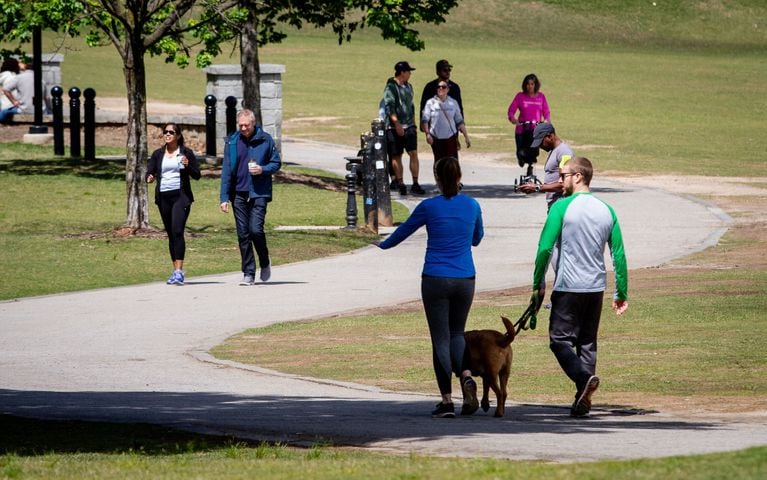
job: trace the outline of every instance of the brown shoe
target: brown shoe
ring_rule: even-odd
[[[579,395],[576,396],[576,399],[571,409],[571,416],[576,417],[583,417],[588,416],[591,408],[591,398],[594,392],[598,389],[600,382],[599,378],[593,374],[588,380]]]
[[[463,395],[463,407],[462,405],[461,415],[472,415],[479,407],[479,403],[477,397],[477,385],[471,376],[462,378],[461,383]]]

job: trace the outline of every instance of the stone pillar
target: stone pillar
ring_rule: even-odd
[[[64,54],[42,54],[42,75],[44,91],[45,112],[51,112],[51,89],[55,86],[62,86],[61,75],[61,64],[64,58]]]
[[[285,71],[285,66],[277,64],[260,64],[261,81],[260,85],[262,124],[263,129],[273,137],[281,153],[282,114],[282,75]],[[235,96],[238,100],[237,105],[239,111],[243,96],[241,77],[241,66],[237,64],[227,64],[225,65],[212,65],[204,69],[207,75],[207,94],[215,96],[219,105],[222,105],[227,96]],[[226,127],[225,108],[218,108],[216,114],[217,152],[223,152]]]

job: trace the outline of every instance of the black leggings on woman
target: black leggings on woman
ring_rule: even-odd
[[[421,287],[422,299],[432,342],[434,369],[440,393],[444,395],[452,393],[452,377],[451,372],[459,376],[464,369],[463,362],[465,347],[464,331],[467,319],[473,300],[475,288],[475,278],[459,278],[437,277],[423,275]]]
[[[158,206],[165,230],[168,236],[169,244],[169,251],[172,261],[180,260],[184,260],[185,252],[185,246],[184,231],[191,207],[191,203],[186,195],[180,190],[171,190],[173,191],[160,192]]]

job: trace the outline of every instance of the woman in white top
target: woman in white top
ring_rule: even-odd
[[[165,146],[154,151],[149,161],[146,180],[149,184],[156,181],[155,197],[169,241],[169,250],[173,266],[173,271],[166,283],[170,285],[183,285],[185,281],[183,267],[185,252],[184,230],[194,198],[191,190],[190,177],[199,180],[201,173],[195,156],[191,149],[184,146],[184,139],[179,126],[174,123],[168,123],[163,130]]]
[[[463,133],[468,148],[471,144],[458,103],[448,95],[449,85],[444,81],[440,81],[437,86],[437,95],[428,100],[422,113],[421,130],[426,133],[427,141],[433,152],[435,162],[441,158],[450,157],[458,158],[458,132]]]

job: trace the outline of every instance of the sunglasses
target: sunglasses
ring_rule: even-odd
[[[568,176],[571,176],[579,173],[581,172],[563,172],[565,173],[560,173],[560,179],[562,180]]]
[[[437,88],[440,89],[446,89],[449,87],[446,85],[438,85]]]
[[[165,135],[176,135],[176,132],[172,130],[164,130],[163,133]]]

